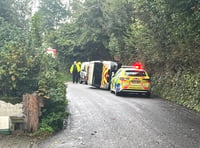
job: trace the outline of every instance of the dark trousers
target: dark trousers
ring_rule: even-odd
[[[78,83],[78,81],[79,77],[78,72],[73,72],[72,76],[73,78],[73,83]]]

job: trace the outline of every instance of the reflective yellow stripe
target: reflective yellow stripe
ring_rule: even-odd
[[[107,82],[108,68],[104,65],[103,65],[102,78],[101,82],[101,86],[102,88],[105,84],[109,83]]]

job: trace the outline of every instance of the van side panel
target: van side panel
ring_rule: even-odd
[[[109,89],[110,85],[111,78],[112,76],[112,72],[114,72],[114,74],[117,70],[117,65],[119,65],[115,62],[111,61],[103,61],[103,65],[102,76],[101,87],[99,88],[108,89]]]

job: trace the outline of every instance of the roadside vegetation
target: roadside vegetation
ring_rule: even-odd
[[[45,50],[49,47],[43,42],[42,22],[42,18],[36,13],[32,18],[30,15],[29,8],[26,4],[31,1],[17,1],[9,0],[7,1],[0,1],[0,70],[0,99],[14,104],[22,101],[22,95],[29,93],[30,94],[36,94],[43,98],[44,103],[44,107],[42,109],[42,116],[40,117],[40,121],[39,130],[34,134],[39,135],[43,135],[43,136],[51,134],[63,128],[63,121],[67,116],[66,107],[67,103],[66,96],[66,87],[64,83],[66,77],[64,74],[66,70],[61,67],[63,66],[57,58],[53,58],[51,55],[47,55]]]
[[[130,65],[136,62],[141,62],[150,74],[152,83],[152,90],[153,94],[176,102],[196,111],[200,111],[200,57],[200,2],[197,0],[184,0],[180,1],[176,0],[118,0],[85,0],[84,4],[77,0],[71,1],[71,8],[64,4],[59,0],[53,1],[45,0],[41,0],[39,9],[32,15],[32,8],[34,1],[30,0],[7,0],[5,1],[0,1],[0,95],[4,98],[20,98],[23,94],[37,92],[45,98],[45,106],[43,109],[43,114],[40,120],[40,127],[39,132],[43,132],[52,133],[62,128],[62,121],[66,116],[65,108],[67,103],[66,96],[66,88],[64,84],[70,66],[74,60],[80,61],[103,60],[113,60],[117,57],[123,65]],[[45,54],[45,49],[49,47],[57,49],[57,57],[55,58]]]

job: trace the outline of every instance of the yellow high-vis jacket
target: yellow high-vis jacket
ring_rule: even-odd
[[[79,64],[76,64],[77,72],[80,72],[81,68]],[[70,68],[70,72],[72,75],[74,68],[74,64],[72,64],[72,66]]]

